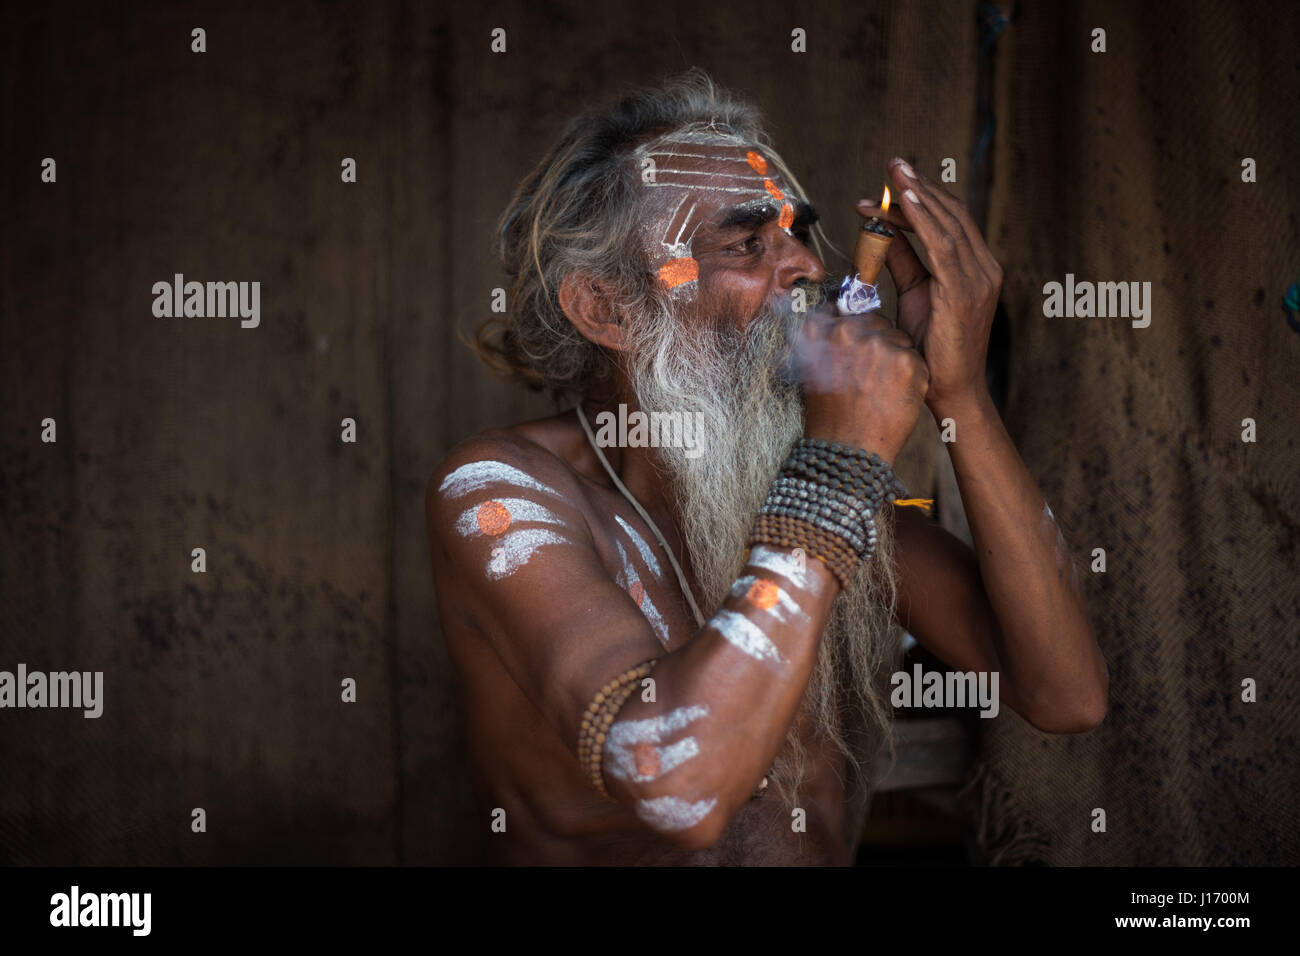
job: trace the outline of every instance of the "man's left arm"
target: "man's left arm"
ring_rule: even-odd
[[[984,373],[988,339],[1003,274],[963,205],[939,186],[898,161],[889,170],[901,200],[887,218],[916,234],[931,260],[932,275],[902,236],[890,244],[887,263],[899,294],[899,326],[913,338],[930,368],[930,387],[925,400],[939,423],[950,418],[956,431],[949,448],[975,550],[907,508],[898,508],[899,617],[916,639],[951,666],[964,670],[999,671],[1000,698],[1043,732],[1085,732],[1101,722],[1107,710],[1108,673],[1089,623],[1081,584],[1066,543],[1039,490],[1019,456],[986,389]],[[882,215],[878,208],[867,206],[860,213]]]

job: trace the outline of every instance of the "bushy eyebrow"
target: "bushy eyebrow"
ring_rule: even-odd
[[[741,228],[756,228],[778,217],[780,210],[779,204],[770,200],[759,200],[740,204],[726,211],[720,219],[712,224],[712,229],[718,232]],[[810,226],[819,221],[819,215],[812,204],[804,200],[795,200],[791,202],[794,212],[792,227]]]

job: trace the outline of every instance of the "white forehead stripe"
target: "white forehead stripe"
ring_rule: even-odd
[[[499,545],[493,546],[492,555],[486,571],[492,580],[498,580],[513,573],[529,561],[538,550],[547,545],[568,543],[566,538],[552,531],[545,529],[527,529],[509,532],[501,537]]]
[[[450,497],[459,497],[494,484],[508,484],[560,497],[555,490],[539,482],[531,476],[517,468],[499,461],[486,460],[467,463],[459,467],[446,477],[440,486],[439,491],[448,493]]]
[[[746,139],[736,134],[726,133],[714,130],[677,130],[665,134],[658,138],[655,142],[665,142],[688,143],[712,145],[735,145],[740,146],[747,145]]]
[[[717,803],[717,797],[693,803],[674,796],[665,796],[636,801],[636,813],[639,818],[657,829],[675,831],[687,829],[697,824],[709,814]]]
[[[639,553],[642,559],[653,574],[660,577],[661,571],[657,559],[645,540],[631,525],[620,516],[616,515],[616,521],[629,537]]]
[[[783,623],[787,623],[790,619],[807,620],[807,615],[786,591],[769,581],[776,590],[777,602],[767,610]],[[760,579],[752,575],[745,575],[737,579],[733,585],[731,593],[733,597],[744,598],[749,591]]]
[[[726,610],[719,610],[709,622],[709,626],[718,631],[727,641],[747,655],[756,659],[781,663],[782,659],[779,651],[763,631],[743,614]]]
[[[780,575],[786,578],[799,589],[808,590],[812,584],[807,570],[807,562],[816,559],[806,555],[801,569],[799,562],[790,554],[761,545],[756,545],[750,550],[748,564]]]
[[[550,509],[526,499],[507,497],[493,500],[505,507],[512,525],[517,522],[528,522],[563,525],[562,521]],[[463,536],[483,534],[478,521],[478,515],[482,504],[465,510],[457,519],[456,530]]]

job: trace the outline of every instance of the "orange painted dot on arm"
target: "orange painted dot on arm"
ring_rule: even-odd
[[[652,778],[658,776],[661,768],[661,761],[656,748],[647,742],[641,742],[633,746],[633,759],[638,775]]]
[[[779,590],[776,584],[769,580],[758,578],[751,586],[746,595],[747,600],[759,609],[765,610],[770,608],[776,604],[779,598]]]
[[[629,594],[637,605],[639,607],[643,604],[645,596],[644,585],[638,580],[632,582],[629,588]]]
[[[482,504],[477,511],[476,518],[479,529],[485,534],[491,536],[497,536],[505,532],[511,524],[511,517],[509,511],[503,503],[495,500],[491,500]]]
[[[670,260],[658,269],[658,276],[661,282],[670,289],[691,281],[695,281],[698,277],[699,266],[695,259],[688,257]]]

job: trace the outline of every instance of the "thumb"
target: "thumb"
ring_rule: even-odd
[[[904,233],[898,231],[895,238],[887,247],[885,264],[893,280],[896,291],[900,297],[905,293],[930,278],[930,274],[917,255]]]

